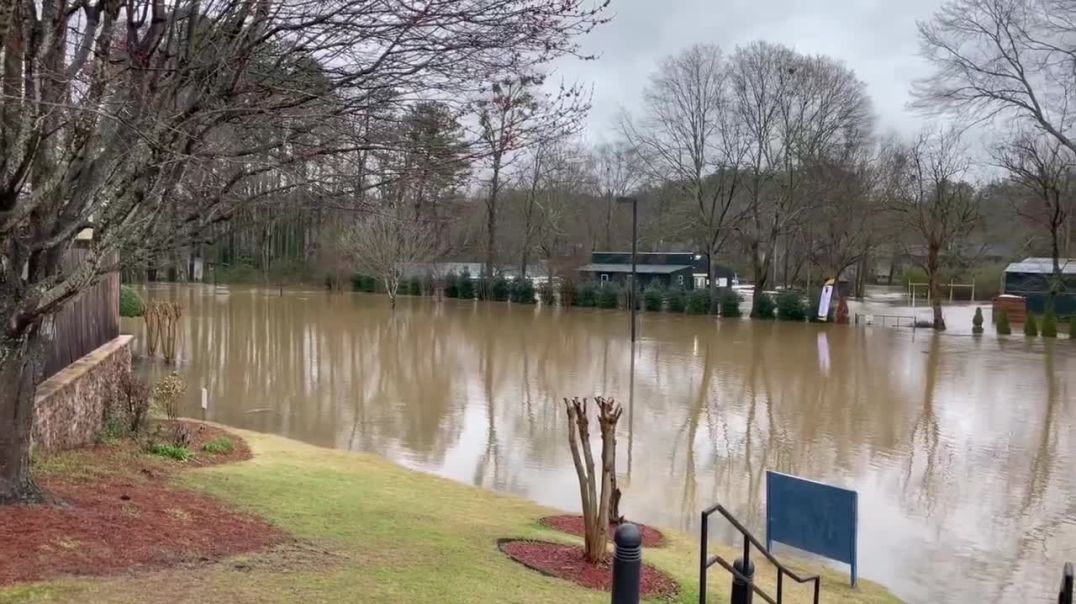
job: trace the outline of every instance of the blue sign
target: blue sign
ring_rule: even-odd
[[[857,578],[857,533],[858,513],[857,492],[777,472],[767,471],[766,484],[766,531],[767,549],[771,549],[774,541],[835,560],[849,564],[851,568],[851,584],[855,587]]]

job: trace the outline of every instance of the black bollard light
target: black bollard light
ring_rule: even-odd
[[[734,574],[731,591],[730,604],[751,604],[753,599],[753,592],[751,584],[755,570],[754,565],[749,559],[745,565],[742,558],[738,558],[733,562],[733,567],[750,581],[743,581]]]
[[[615,549],[612,572],[612,604],[638,604],[640,600],[641,564],[642,553],[641,549],[642,537],[640,529],[632,523],[621,523],[614,535]]]

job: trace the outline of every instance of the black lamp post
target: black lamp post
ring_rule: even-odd
[[[636,341],[637,329],[636,324],[637,302],[637,248],[638,238],[637,234],[638,210],[638,200],[634,197],[616,197],[617,203],[631,203],[632,207],[632,266],[629,293],[630,314],[631,326],[631,341],[633,345]]]

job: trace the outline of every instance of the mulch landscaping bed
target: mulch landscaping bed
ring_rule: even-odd
[[[584,537],[584,526],[583,517],[579,515],[558,515],[543,517],[539,521],[542,525],[566,533],[580,537]],[[634,523],[642,532],[642,544],[644,548],[658,547],[664,544],[664,535],[657,529],[638,523]],[[610,523],[608,535],[611,541],[618,525]]]
[[[529,540],[502,540],[499,544],[500,549],[512,559],[532,569],[547,575],[567,580],[587,588],[610,591],[612,575],[610,562],[594,565],[584,560],[582,547]],[[669,576],[654,567],[643,564],[641,576],[641,595],[646,598],[670,598],[678,593],[679,585]]]
[[[251,458],[250,450],[242,439],[219,428],[189,422],[195,459],[185,463],[160,458],[143,452],[137,442],[128,440],[49,455],[34,464],[40,486],[47,491],[53,503],[0,507],[0,586],[66,575],[108,575],[130,570],[156,568],[182,563],[209,561],[232,555],[259,550],[288,540],[285,534],[262,520],[235,510],[212,497],[173,486],[170,477],[187,467],[212,465]],[[214,455],[200,450],[203,443],[225,435],[237,446],[228,455]]]

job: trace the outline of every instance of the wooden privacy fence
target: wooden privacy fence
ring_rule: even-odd
[[[93,286],[83,291],[67,302],[53,317],[53,336],[50,349],[46,352],[45,375],[46,379],[73,362],[119,335],[119,308],[120,276],[118,272],[108,274]],[[73,248],[66,253],[63,262],[65,271],[72,270],[89,253],[83,249]]]

